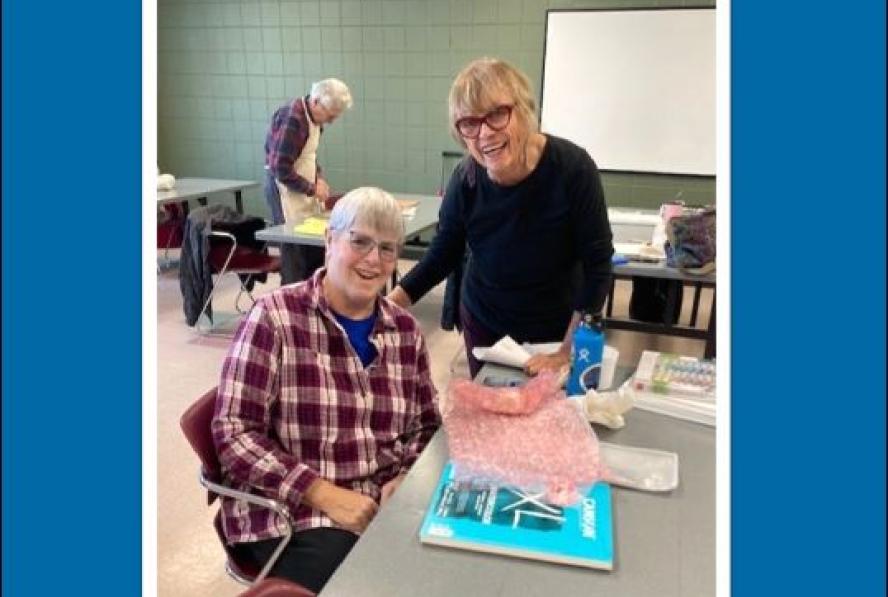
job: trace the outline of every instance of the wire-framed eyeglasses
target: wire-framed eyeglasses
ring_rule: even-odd
[[[376,248],[378,249],[380,260],[386,262],[391,262],[396,260],[401,246],[397,242],[385,241],[378,241],[367,235],[354,230],[349,230],[349,242],[352,249],[361,255],[366,255]]]

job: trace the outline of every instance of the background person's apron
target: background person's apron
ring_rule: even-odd
[[[280,192],[281,203],[285,222],[289,224],[298,224],[307,217],[318,214],[321,210],[318,201],[314,198],[298,192],[293,191],[279,181],[275,180]],[[320,136],[320,126],[314,123],[311,118],[307,102],[303,102],[306,118],[309,128],[309,135],[305,145],[294,163],[294,172],[315,184],[317,172],[316,159]]]

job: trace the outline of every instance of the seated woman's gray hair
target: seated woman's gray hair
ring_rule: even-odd
[[[376,231],[396,235],[399,243],[403,242],[404,234],[404,223],[400,206],[391,194],[379,188],[373,187],[360,187],[349,192],[337,201],[331,213],[329,224],[329,228],[334,231],[346,231],[356,224],[368,227]]]
[[[310,97],[317,100],[324,108],[338,112],[342,112],[352,107],[353,101],[350,91],[347,85],[339,79],[329,78],[313,83],[310,92]]]

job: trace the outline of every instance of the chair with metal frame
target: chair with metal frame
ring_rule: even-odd
[[[180,427],[201,462],[198,480],[208,491],[207,504],[211,506],[218,496],[224,496],[273,510],[279,517],[288,530],[267,562],[261,569],[252,563],[239,558],[236,550],[226,542],[222,529],[222,516],[221,507],[217,510],[214,520],[215,529],[227,556],[225,567],[231,577],[242,584],[257,587],[267,576],[291,538],[293,531],[293,522],[287,506],[284,502],[275,499],[267,498],[229,487],[223,481],[221,466],[212,437],[211,424],[214,412],[217,389],[213,387],[187,409],[180,419]],[[314,593],[294,583],[288,583],[299,589],[302,589],[303,593],[291,593],[295,597],[312,597]],[[266,593],[255,593],[255,595],[266,595]],[[271,595],[285,593],[267,593]]]
[[[300,585],[284,579],[278,578],[267,578],[243,592],[237,597],[313,597],[315,593],[312,593]]]
[[[177,265],[177,261],[173,260],[169,255],[171,249],[181,248],[183,240],[183,232],[185,217],[183,208],[175,204],[165,204],[158,213],[157,236],[157,249],[163,249],[162,258],[158,258],[157,266],[158,274],[164,269]]]
[[[201,310],[202,315],[197,324],[198,331],[202,333],[213,333],[218,331],[218,325],[207,316],[207,312],[218,287],[218,280],[228,273],[237,274],[241,286],[235,300],[235,308],[239,317],[248,311],[240,306],[241,297],[245,295],[250,299],[250,306],[256,302],[249,287],[252,276],[280,272],[280,257],[268,254],[264,247],[260,250],[239,245],[234,234],[221,230],[211,230],[208,234],[210,241],[209,263],[212,274],[217,277]],[[207,321],[209,325],[201,326],[201,320]],[[228,329],[222,333],[228,333]]]

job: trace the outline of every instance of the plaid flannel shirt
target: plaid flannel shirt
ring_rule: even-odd
[[[266,167],[276,179],[293,191],[310,196],[315,194],[315,181],[307,179],[297,174],[294,168],[295,161],[301,153],[307,142],[309,135],[309,118],[306,114],[306,106],[309,96],[304,96],[278,108],[274,114],[265,142]],[[316,164],[317,178],[322,178],[322,170],[320,164]]]
[[[319,269],[309,281],[282,288],[260,298],[241,324],[223,366],[212,427],[216,447],[228,482],[257,494],[286,501],[295,522],[295,530],[339,526],[326,515],[302,502],[303,494],[318,477],[379,500],[382,486],[412,465],[441,422],[431,377],[428,352],[417,321],[407,311],[380,297],[377,303],[377,319],[370,339],[377,349],[377,357],[366,369],[330,310],[321,288],[326,269]],[[264,509],[223,497],[223,529],[229,543],[263,540],[285,534],[280,516]]]

